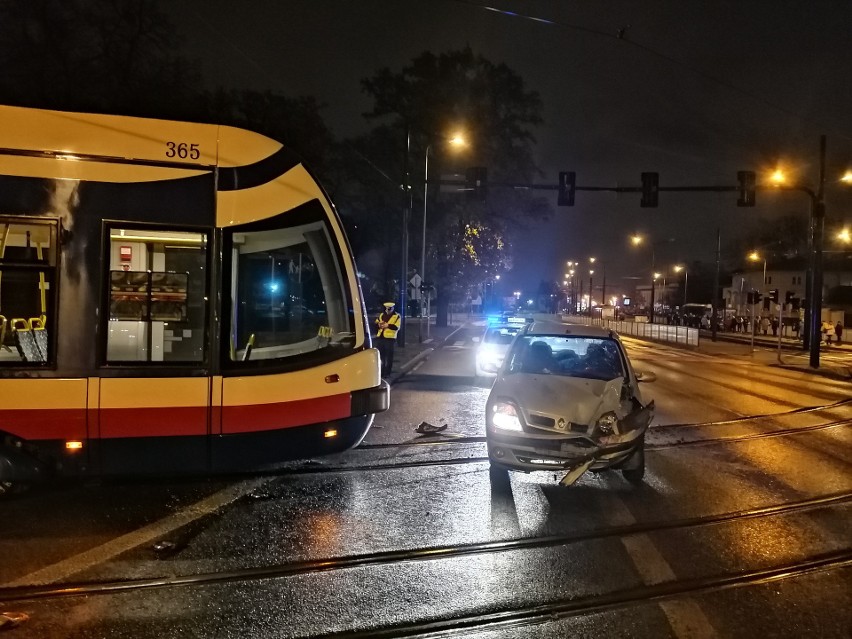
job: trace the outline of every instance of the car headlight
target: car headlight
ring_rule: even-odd
[[[500,429],[520,432],[523,431],[516,407],[512,404],[507,402],[496,402],[491,409],[492,413],[491,418],[491,422],[496,429]]]
[[[599,418],[596,424],[597,429],[604,435],[611,435],[617,432],[618,417],[612,412],[607,412]]]

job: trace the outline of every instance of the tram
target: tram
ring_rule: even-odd
[[[357,270],[341,222],[327,195],[298,158],[280,143],[250,131],[225,126],[0,106],[0,493],[10,493],[51,476],[241,472],[267,469],[282,461],[342,451],[359,444],[371,426],[374,414],[389,408],[389,386],[381,380],[378,352],[372,346]]]

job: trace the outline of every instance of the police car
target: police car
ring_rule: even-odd
[[[476,360],[475,373],[477,377],[494,377],[502,365],[505,356],[514,338],[526,324],[526,320],[522,317],[506,316],[488,318],[488,324],[485,332],[476,351]]]

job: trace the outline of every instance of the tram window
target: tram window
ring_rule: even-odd
[[[33,221],[0,216],[0,366],[44,365],[53,361],[52,345],[54,341],[51,337],[56,328],[54,306],[54,284],[56,280],[57,223],[53,221]]]
[[[286,213],[275,220],[282,224],[282,228],[258,231],[237,231],[232,234],[231,287],[231,359],[236,361],[286,358],[322,349],[354,344],[353,319],[347,309],[342,270],[325,222],[318,221],[283,227],[290,216]]]
[[[202,363],[206,356],[205,337],[208,303],[206,268],[207,262],[207,235],[200,233],[153,229],[110,228],[109,233],[109,268],[106,277],[108,313],[107,348],[107,363],[149,362],[166,363]]]

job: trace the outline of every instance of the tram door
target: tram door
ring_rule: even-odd
[[[109,230],[109,270],[103,278],[107,285],[106,361],[96,389],[90,387],[90,397],[97,393],[99,442],[102,472],[109,473],[205,472],[208,467],[209,452],[211,380],[206,366],[209,358],[206,331],[209,310],[208,277],[208,233],[120,226]]]

